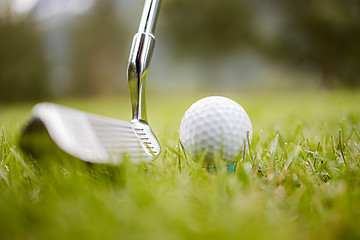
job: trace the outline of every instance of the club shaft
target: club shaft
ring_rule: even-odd
[[[154,34],[155,29],[159,13],[160,3],[161,5],[161,0],[146,0],[144,6],[143,12],[141,18],[139,26],[138,33],[149,33]]]
[[[146,99],[146,82],[151,59],[155,44],[155,38],[153,34],[154,32],[157,19],[160,7],[161,0],[146,0],[139,27],[138,33],[134,36],[130,53],[128,67],[128,79],[130,95],[132,107],[132,119],[147,122]]]

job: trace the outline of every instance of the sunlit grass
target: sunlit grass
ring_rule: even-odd
[[[17,135],[30,109],[30,104],[4,107],[0,112],[2,127],[0,138],[0,239],[63,239],[67,238],[114,239],[310,239],[358,239],[360,235],[360,136],[360,91],[281,93],[252,92],[227,95],[244,106],[252,121],[254,133],[250,149],[236,164],[235,174],[231,175],[222,170],[210,174],[197,163],[186,158],[178,145],[178,128],[183,114],[192,103],[208,94],[193,96],[149,95],[148,107],[150,124],[162,143],[162,155],[151,164],[133,165],[128,163],[118,166],[106,166],[92,165],[59,156],[37,162],[20,151],[17,144]],[[126,120],[130,117],[129,99],[111,99],[63,100],[58,102],[88,111]]]

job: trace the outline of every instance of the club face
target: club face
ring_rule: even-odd
[[[21,141],[21,146],[26,150],[36,145],[41,146],[41,141],[46,134],[59,148],[68,154],[82,160],[93,163],[118,164],[127,159],[134,163],[145,162],[150,162],[156,158],[160,153],[160,145],[147,123],[134,120],[130,122],[104,117],[50,103],[40,103],[35,106],[33,110],[33,117],[27,126],[23,130]]]

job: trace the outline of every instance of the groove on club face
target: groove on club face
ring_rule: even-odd
[[[161,150],[160,145],[148,124],[144,122],[137,120],[132,120],[131,123],[135,132],[143,146],[145,146],[147,152],[155,157],[159,155]]]
[[[26,139],[26,136],[34,133],[32,129],[39,125],[40,121],[50,137],[60,149],[75,157],[88,162],[117,164],[122,162],[126,158],[134,163],[145,162],[149,162],[155,159],[160,153],[160,146],[156,138],[147,123],[136,121],[129,122],[100,116],[69,108],[50,103],[40,103],[35,106],[33,110],[33,119],[30,123],[24,130],[22,139]]]

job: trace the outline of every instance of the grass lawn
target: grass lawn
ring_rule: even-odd
[[[249,151],[236,165],[235,173],[231,175],[222,170],[210,174],[197,163],[185,158],[183,153],[178,149],[178,129],[183,114],[192,103],[208,94],[182,96],[149,94],[148,108],[149,122],[162,144],[162,155],[151,164],[133,165],[126,163],[119,166],[104,166],[92,165],[55,155],[49,159],[37,161],[22,153],[17,144],[19,130],[31,108],[31,104],[0,106],[0,210],[0,239],[157,239],[355,239],[360,239],[360,91],[349,91],[262,92],[234,93],[226,95],[239,102],[249,114],[253,125],[253,140]],[[117,98],[77,100],[71,99],[57,101],[58,103],[107,116],[127,120],[131,117],[128,97]]]

